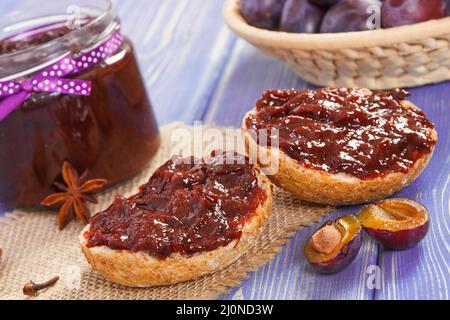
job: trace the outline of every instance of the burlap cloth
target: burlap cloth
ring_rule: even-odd
[[[0,246],[3,250],[3,255],[0,259],[0,299],[26,299],[21,290],[28,281],[41,282],[48,280],[56,275],[60,276],[59,282],[52,288],[42,292],[37,299],[86,299],[90,300],[105,299],[128,299],[133,300],[146,299],[214,299],[227,292],[233,287],[239,286],[242,280],[246,279],[250,273],[267,263],[276,255],[294,232],[316,221],[329,212],[329,208],[304,204],[280,189],[276,189],[275,194],[273,212],[261,237],[250,252],[235,263],[222,271],[195,281],[172,286],[144,289],[127,288],[109,283],[99,274],[90,268],[79,248],[78,235],[84,226],[80,222],[74,221],[63,231],[58,231],[55,212],[33,212],[15,211],[0,219]],[[98,212],[108,207],[116,193],[128,195],[135,193],[140,185],[146,182],[154,170],[170,158],[174,144],[172,132],[177,129],[182,129],[192,133],[194,128],[175,123],[161,129],[162,145],[156,157],[140,175],[122,185],[107,191],[99,196],[99,204],[91,208],[93,212]]]

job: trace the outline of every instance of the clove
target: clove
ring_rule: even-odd
[[[37,284],[32,281],[31,281],[24,286],[23,291],[24,294],[31,297],[35,297],[38,296],[39,292],[40,291],[51,287],[55,285],[59,279],[59,277],[57,276],[46,282],[41,284]]]

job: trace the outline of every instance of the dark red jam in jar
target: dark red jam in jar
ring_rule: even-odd
[[[53,185],[59,178],[63,162],[67,160],[80,172],[89,170],[89,177],[107,179],[110,187],[136,174],[149,163],[159,147],[159,131],[152,108],[136,59],[133,47],[129,39],[125,37],[117,50],[91,67],[63,78],[92,81],[91,94],[87,96],[64,94],[54,92],[34,93],[4,118],[0,123],[0,203],[11,207],[27,207],[38,206],[45,197],[55,191]],[[77,1],[78,7],[71,6],[72,1],[52,1],[42,0],[39,6],[23,9],[21,18],[27,20],[11,26],[2,21],[2,39],[0,43],[0,82],[7,80],[21,81],[29,79],[62,58],[70,56],[75,58],[98,47],[120,31],[120,22],[114,13],[108,0]],[[76,11],[75,19],[71,14],[64,15],[70,8]]]
[[[173,253],[192,254],[216,249],[240,238],[242,233],[242,226],[254,215],[257,208],[267,199],[267,195],[259,182],[256,170],[246,157],[234,153],[214,152],[211,156],[200,160],[192,159],[173,158],[157,170],[147,183],[141,187],[139,193],[127,199],[119,196],[109,209],[94,216],[90,222],[90,229],[85,235],[88,247],[104,246],[118,250],[145,251],[158,258],[166,258]]]
[[[422,112],[416,108],[401,102],[409,95],[403,90],[373,93],[365,89],[319,89],[315,90],[274,90],[266,92],[257,103],[255,112],[246,119],[246,127],[252,129],[267,129],[271,135],[276,135],[274,129],[278,130],[279,148],[291,157],[307,167],[333,174],[345,173],[363,180],[386,175],[395,172],[407,172],[422,156],[431,152],[436,143],[434,135],[434,127]]]

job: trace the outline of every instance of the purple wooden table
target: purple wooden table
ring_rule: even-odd
[[[308,87],[292,71],[280,62],[265,56],[255,48],[234,36],[223,23],[221,16],[222,0],[121,0],[114,3],[123,21],[125,33],[131,37],[136,45],[142,70],[161,125],[174,121],[192,122],[202,119],[205,123],[225,126],[239,126],[241,119],[264,90],[272,88]],[[440,139],[434,158],[423,175],[399,195],[420,201],[429,208],[432,221],[431,229],[425,241],[409,251],[395,252],[384,250],[371,240],[366,241],[355,263],[339,274],[326,276],[317,274],[308,267],[302,253],[304,243],[316,226],[298,232],[275,259],[250,277],[241,287],[233,290],[225,299],[449,299],[450,295],[450,107],[450,82],[436,85],[410,89],[413,95],[411,100],[421,107],[436,125]],[[10,10],[15,0],[1,0],[0,15]],[[335,211],[331,217],[358,212],[357,206]]]

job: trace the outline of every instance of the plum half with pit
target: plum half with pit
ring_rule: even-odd
[[[366,207],[361,211],[358,217],[367,233],[385,247],[390,249],[401,250],[412,247],[422,240],[426,235],[429,229],[430,221],[427,209],[419,203],[408,199],[389,199]]]
[[[299,33],[316,33],[319,31],[323,16],[325,15],[325,10],[320,7],[310,3],[310,0],[287,0],[283,10],[279,28],[281,31]]]
[[[250,25],[260,28],[274,30],[278,28],[279,23],[284,5],[287,0],[241,0],[240,3],[241,8],[241,12],[243,16]]]
[[[311,236],[306,245],[304,250],[306,258],[314,269],[322,273],[334,273],[340,271],[351,263],[355,259],[359,252],[362,242],[362,227],[358,219],[354,216],[348,215],[333,221],[328,222],[322,226]]]
[[[446,0],[385,0],[382,7],[382,24],[384,28],[390,28],[405,25],[409,25],[434,19],[439,19],[444,17],[447,15],[446,8]]]

